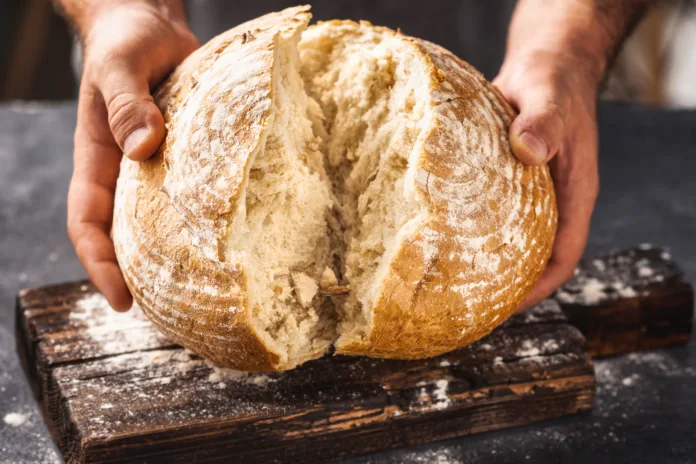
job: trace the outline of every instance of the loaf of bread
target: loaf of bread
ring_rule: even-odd
[[[248,371],[283,371],[325,354],[333,344],[338,354],[407,359],[429,357],[462,347],[488,334],[514,312],[545,268],[552,247],[557,219],[553,187],[547,167],[525,167],[512,156],[506,132],[515,112],[477,71],[442,47],[364,22],[332,21],[309,27],[309,7],[295,7],[250,21],[216,37],[184,61],[154,95],[166,119],[167,136],[155,157],[140,164],[124,159],[116,193],[113,233],[119,264],[136,301],[153,322],[173,340],[220,365]]]

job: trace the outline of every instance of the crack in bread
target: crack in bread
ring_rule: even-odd
[[[156,156],[144,163],[123,160],[116,193],[113,234],[118,260],[135,301],[162,331],[179,343],[222,366],[251,371],[286,370],[323,355],[334,344],[337,353],[406,359],[433,356],[464,346],[486,335],[513,313],[543,271],[551,251],[557,218],[554,195],[548,167],[525,167],[513,157],[506,134],[515,112],[477,71],[437,45],[363,22],[331,21],[306,28],[311,16],[306,6],[273,13],[241,25],[217,37],[186,59],[156,92],[155,99],[164,114],[168,133]]]

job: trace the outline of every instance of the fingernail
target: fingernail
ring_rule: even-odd
[[[530,132],[523,132],[520,136],[520,141],[525,145],[532,156],[540,163],[545,162],[548,156],[548,148],[544,140]]]
[[[148,137],[150,133],[150,129],[147,127],[143,127],[135,130],[129,134],[125,140],[123,150],[124,148],[124,154],[128,156],[141,145],[144,140]]]

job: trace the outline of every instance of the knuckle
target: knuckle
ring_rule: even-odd
[[[123,93],[116,96],[107,102],[108,122],[111,129],[115,136],[121,137],[138,127],[144,125],[145,114],[147,109],[143,103],[148,103],[151,101],[132,93]]]
[[[523,108],[523,115],[520,122],[523,127],[527,127],[540,133],[547,135],[551,135],[558,136],[563,134],[565,130],[565,113],[562,105],[556,101],[546,100],[538,104],[530,111],[525,113]]]

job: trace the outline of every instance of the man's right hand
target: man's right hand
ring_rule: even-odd
[[[68,232],[79,258],[93,283],[105,296],[114,309],[124,311],[130,309],[132,298],[119,268],[110,234],[116,185],[121,159],[124,154],[133,160],[145,160],[155,152],[165,136],[164,120],[151,95],[151,91],[187,56],[200,45],[186,24],[181,1],[153,0],[127,1],[92,0],[61,0],[62,6],[77,25],[83,43],[83,73],[80,87],[77,124],[74,140],[74,169],[68,196]]]

